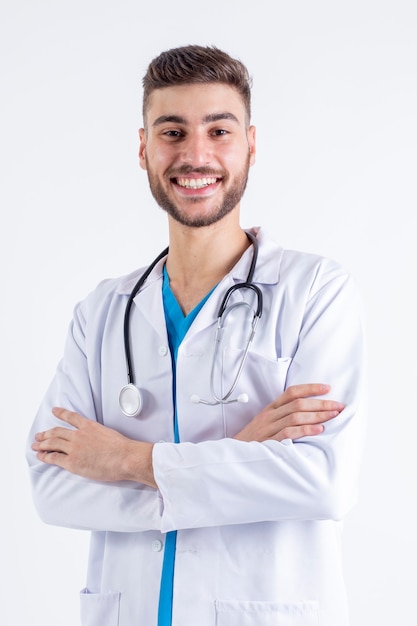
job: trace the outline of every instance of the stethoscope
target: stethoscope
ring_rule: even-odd
[[[213,400],[205,400],[196,395],[192,395],[190,399],[193,403],[199,403],[211,406],[236,402],[248,403],[248,395],[243,393],[235,398],[231,398],[240,378],[250,346],[253,340],[259,320],[263,310],[263,299],[261,289],[252,283],[258,255],[258,243],[255,236],[250,231],[245,231],[253,246],[253,253],[251,263],[246,281],[234,285],[227,290],[224,296],[217,315],[217,322],[210,378],[210,392]],[[250,331],[236,375],[228,391],[222,395],[217,394],[214,389],[216,364],[226,319],[229,313],[237,307],[251,307],[244,301],[228,306],[231,297],[237,290],[248,289],[254,292],[256,297],[256,308],[253,313]],[[143,399],[141,391],[135,384],[132,369],[132,364],[130,344],[130,312],[134,299],[154,268],[168,253],[169,248],[166,248],[158,255],[141,276],[133,288],[127,303],[124,318],[124,345],[126,365],[127,383],[121,390],[119,394],[119,406],[125,416],[132,417],[139,415],[143,407]]]

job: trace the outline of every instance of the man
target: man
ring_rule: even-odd
[[[28,452],[35,504],[45,522],[92,531],[87,585],[81,594],[82,625],[92,626],[275,626],[344,626],[348,623],[340,550],[340,522],[354,501],[363,427],[360,405],[363,354],[361,324],[356,291],[349,276],[333,260],[282,249],[257,228],[245,232],[240,225],[239,208],[255,153],[255,128],[250,125],[250,79],[243,64],[214,47],[189,46],[164,52],[152,61],[144,78],[143,127],[140,131],[139,159],[157,203],[166,211],[169,225],[169,249],[144,276],[144,269],[124,278],[104,281],[75,310],[63,359],[33,425]],[[127,304],[127,348],[140,400],[131,382],[127,388],[128,404],[124,405],[126,369],[122,332]],[[214,348],[218,311],[227,292],[221,339]],[[248,347],[254,311],[259,313],[255,335]]]

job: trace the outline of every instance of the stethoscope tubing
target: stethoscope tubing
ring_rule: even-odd
[[[244,393],[236,399],[229,399],[236,387],[245,363],[249,348],[254,336],[257,325],[263,310],[263,298],[261,290],[252,283],[258,255],[258,244],[255,236],[250,231],[245,231],[253,246],[253,253],[250,268],[245,282],[234,285],[227,290],[218,311],[218,319],[210,381],[210,390],[214,402],[201,399],[196,400],[207,405],[223,404],[240,401],[247,402],[247,397]],[[257,298],[257,306],[252,321],[252,331],[245,347],[244,354],[236,376],[229,391],[222,397],[217,396],[214,389],[214,377],[215,363],[219,347],[219,333],[222,329],[222,319],[232,294],[239,289],[248,289],[253,291]],[[137,281],[130,294],[125,308],[123,332],[127,382],[119,394],[119,402],[122,412],[129,417],[133,417],[139,414],[142,408],[142,396],[139,390],[135,385],[132,363],[130,340],[130,313],[134,299],[155,267],[169,252],[168,246],[153,261]],[[133,404],[135,408],[123,406],[125,395],[134,399]],[[244,395],[246,399],[242,399]]]
[[[132,366],[130,339],[130,312],[134,299],[156,265],[168,254],[169,248],[167,247],[158,255],[141,276],[135,285],[130,295],[126,306],[124,318],[124,343],[126,368],[128,384],[134,385],[134,380]]]
[[[240,401],[238,400],[229,400],[237,385],[244,367],[249,350],[250,344],[251,344],[255,334],[257,325],[262,313],[262,307],[260,313],[256,312],[255,313],[252,320],[252,329],[245,346],[244,352],[236,375],[232,384],[228,391],[221,397],[216,394],[214,386],[215,368],[219,351],[220,339],[220,334],[223,330],[222,321],[221,323],[222,317],[218,317],[218,324],[216,332],[215,343],[210,376],[210,392],[215,402],[205,401],[199,400],[204,404],[210,404],[214,405],[219,404],[224,404],[230,402]]]

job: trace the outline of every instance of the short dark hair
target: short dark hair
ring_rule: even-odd
[[[176,85],[202,83],[222,83],[234,87],[241,96],[247,113],[248,124],[251,116],[251,92],[252,80],[245,65],[239,60],[233,58],[223,51],[214,46],[189,45],[168,50],[163,52],[152,60],[143,79],[143,112],[144,120],[148,109],[150,95],[154,90]]]

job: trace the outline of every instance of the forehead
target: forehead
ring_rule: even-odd
[[[145,120],[148,126],[152,126],[156,120],[166,117],[182,118],[185,123],[201,123],[205,120],[211,119],[218,114],[231,114],[239,124],[246,125],[246,113],[243,100],[239,92],[234,87],[221,83],[198,84],[198,83],[161,88],[155,90],[151,93]]]

